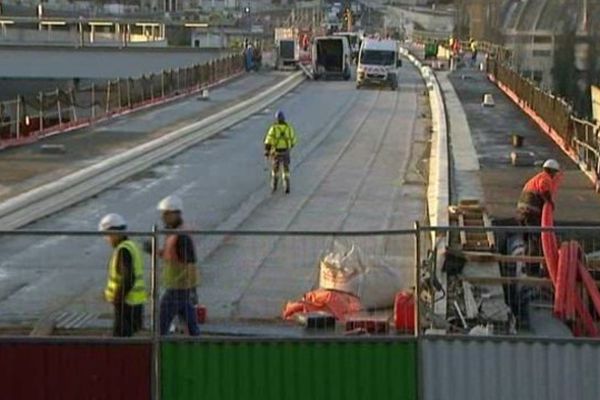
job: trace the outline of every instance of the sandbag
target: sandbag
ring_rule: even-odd
[[[340,243],[334,243],[334,251],[326,255],[320,263],[319,280],[319,288],[342,291],[357,296],[365,309],[383,308],[390,307],[394,304],[395,294],[404,289],[399,264],[385,257],[365,256],[357,246],[351,245],[349,250],[345,251],[345,246]]]
[[[339,321],[345,321],[346,316],[360,311],[362,307],[358,298],[350,294],[332,290],[319,289],[314,291],[309,292],[304,295],[302,300],[295,302],[288,302],[285,306],[282,315],[283,319],[293,319],[295,314],[319,311],[327,312],[334,316]]]
[[[335,251],[328,254],[321,260],[319,271],[319,288],[340,291],[359,296],[361,275],[364,269],[360,260],[359,250],[353,245],[347,252],[338,244],[334,244]]]

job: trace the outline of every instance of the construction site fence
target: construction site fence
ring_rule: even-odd
[[[558,244],[575,240],[584,251],[590,272],[594,275],[600,248],[600,227],[559,227],[548,229],[507,226],[481,227],[431,227],[415,224],[415,229],[380,232],[327,232],[177,231],[191,236],[202,276],[198,292],[199,303],[206,305],[207,314],[199,338],[180,333],[159,334],[162,260],[158,251],[174,231],[118,231],[146,249],[144,275],[149,294],[145,315],[145,328],[132,338],[111,338],[114,310],[103,298],[111,249],[100,231],[1,231],[3,294],[0,310],[0,383],[7,398],[43,398],[45,393],[60,393],[63,399],[94,398],[101,392],[107,398],[131,397],[147,399],[185,399],[196,396],[208,399],[366,398],[381,397],[400,399],[504,399],[559,398],[596,399],[599,391],[596,367],[600,361],[600,340],[565,335],[571,326],[552,320],[552,286],[544,272],[540,255],[530,255],[529,242],[543,231],[555,232]],[[348,335],[344,331],[310,331],[269,313],[280,300],[296,290],[298,297],[311,288],[318,263],[328,252],[360,248],[362,259],[373,256],[400,267],[404,278],[419,295],[414,310],[420,324],[414,332],[378,334]],[[522,324],[520,307],[537,308],[541,332]],[[471,284],[477,316],[471,318],[464,300],[464,282]],[[482,302],[494,300],[508,316],[500,322],[495,314],[484,316],[487,305]],[[492,249],[470,249],[461,244],[465,236],[477,245],[494,237]],[[435,308],[442,300],[447,306],[442,317]],[[433,275],[445,289],[441,295]],[[121,365],[127,365],[128,374],[119,373]],[[560,333],[547,335],[548,326]],[[461,255],[469,261],[459,267]],[[592,313],[590,299],[583,298]],[[29,279],[36,281],[33,285],[23,284]],[[255,313],[255,318],[242,318]]]
[[[121,399],[127,397],[145,400],[204,398],[208,400],[259,399],[340,399],[361,400],[373,398],[447,400],[514,399],[518,400],[571,398],[581,400],[596,400],[600,389],[597,368],[600,358],[600,342],[584,340],[534,339],[520,337],[475,337],[423,336],[389,340],[378,338],[327,339],[311,338],[301,340],[277,337],[256,339],[247,337],[188,340],[163,339],[157,344],[148,339],[0,338],[0,383],[5,397],[12,399],[42,399],[52,393],[66,400],[89,398]]]
[[[262,331],[302,337],[303,330],[296,320],[305,294],[320,288],[321,264],[330,254],[344,258],[344,264],[357,273],[375,266],[385,269],[385,273],[377,278],[379,283],[391,276],[396,280],[383,297],[372,284],[363,288],[371,294],[361,296],[368,304],[355,299],[363,289],[351,273],[340,283],[353,294],[352,299],[331,300],[351,302],[343,312],[356,314],[380,307],[392,307],[396,292],[403,289],[411,291],[414,279],[414,230],[389,232],[235,232],[189,231],[180,249],[197,268],[182,287],[190,288],[188,295],[196,306],[195,316],[208,322],[200,326],[200,331],[206,335],[252,334]],[[22,231],[0,232],[0,251],[11,255],[6,280],[17,285],[0,302],[0,334],[29,335],[32,331],[37,335],[112,335],[115,318],[129,327],[135,325],[124,315],[116,314],[111,305],[100,295],[106,286],[111,248],[103,238],[104,233],[92,231],[54,232]],[[151,232],[125,232],[142,250],[144,265],[144,279],[148,297],[143,308],[142,328],[138,330],[137,336],[169,335],[173,333],[190,333],[190,326],[181,318],[173,318],[179,312],[168,307],[181,299],[172,298],[178,293],[165,291],[166,263],[159,257],[170,234],[166,231]],[[56,287],[50,292],[39,292],[43,299],[38,305],[27,300],[27,290],[15,283],[30,278],[38,271]],[[356,327],[341,323],[321,333],[330,336],[356,335]],[[394,336],[413,335],[413,331],[407,328],[398,334],[388,320],[381,319],[377,333]],[[334,271],[327,270],[329,285],[340,285]],[[404,326],[414,326],[414,314],[406,313]],[[65,298],[71,299],[61,307],[47,309],[44,305],[60,303]],[[76,248],[81,254],[75,257],[68,256]],[[273,328],[274,321],[281,325]]]
[[[542,128],[547,133],[574,159],[593,181],[597,186],[600,173],[600,145],[598,137],[599,126],[593,122],[576,117],[573,113],[572,106],[565,100],[539,87],[538,83],[524,76],[511,66],[511,53],[502,47],[485,43],[484,48],[488,55],[486,62],[486,70],[489,76],[523,108]]]
[[[196,306],[202,335],[280,335],[302,337],[305,333],[294,307],[303,304],[304,295],[326,286],[358,297],[358,304],[351,302],[346,315],[364,317],[373,321],[383,321],[381,329],[365,332],[382,337],[418,336],[439,332],[449,335],[460,335],[483,331],[488,336],[525,334],[542,337],[595,336],[577,329],[573,320],[553,318],[554,287],[542,256],[539,237],[542,228],[508,226],[478,227],[429,227],[416,224],[414,229],[396,231],[344,232],[188,231],[187,248],[181,249],[197,267],[190,297]],[[3,270],[7,291],[0,303],[0,335],[59,335],[92,336],[113,334],[115,311],[102,295],[106,285],[111,248],[102,237],[104,233],[93,231],[0,231],[0,248],[5,257]],[[189,333],[189,326],[169,311],[164,279],[165,263],[160,256],[171,231],[126,232],[143,252],[144,276],[148,297],[144,307],[142,325],[135,336],[158,337]],[[585,256],[585,266],[594,281],[600,281],[600,227],[555,227],[557,244],[576,242]],[[420,300],[414,303],[412,313],[392,313],[397,292],[411,293]],[[595,308],[594,300],[584,289],[582,281],[577,280],[577,290],[596,327],[600,328],[600,315]],[[355,327],[344,322],[318,333],[325,336],[340,337],[356,334]],[[38,294],[40,301],[30,302],[30,287],[22,284],[36,277],[53,288]],[[342,258],[346,277],[326,268],[333,256]],[[350,278],[367,270],[376,270],[383,275],[361,275],[360,281]],[[491,247],[472,249],[465,243],[492,243]],[[72,257],[73,249],[78,249],[80,256]],[[469,268],[470,261],[483,267]],[[45,309],[47,304],[63,304]],[[543,327],[535,321],[547,321]]]
[[[13,100],[0,102],[0,148],[20,143],[33,141],[58,132],[86,126],[102,120],[176,97],[193,93],[243,72],[243,56],[236,54],[189,67],[165,70],[155,74],[149,74],[136,78],[110,80],[103,84],[93,84],[80,88],[76,82],[70,87],[47,92],[41,92],[34,96],[19,96]]]

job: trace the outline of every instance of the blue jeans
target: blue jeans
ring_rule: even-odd
[[[180,316],[187,324],[190,336],[198,336],[200,333],[197,320],[197,316],[194,303],[195,288],[190,289],[167,289],[160,301],[160,335],[167,335],[171,324],[175,316]]]

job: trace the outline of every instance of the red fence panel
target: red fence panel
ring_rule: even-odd
[[[61,340],[0,340],[0,382],[1,398],[13,400],[79,400],[86,399],[109,400],[117,399],[138,400],[151,400],[151,343],[138,341],[105,341]]]

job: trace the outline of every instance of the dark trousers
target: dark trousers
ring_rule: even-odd
[[[131,306],[125,303],[115,303],[114,308],[113,337],[127,337],[134,336],[132,335],[143,328],[143,305],[139,305]]]
[[[541,213],[530,210],[522,209],[517,209],[517,221],[521,226],[530,227],[541,227]],[[524,241],[527,247],[527,255],[532,256],[538,256],[542,254],[541,247],[541,236],[540,232],[527,232],[523,234]],[[541,266],[537,263],[526,263],[526,271],[528,275],[538,276],[542,276],[542,271]]]
[[[179,316],[187,323],[188,331],[191,336],[198,336],[200,332],[198,325],[195,304],[196,295],[195,288],[190,289],[168,289],[162,297],[160,303],[160,331],[161,335],[165,335],[169,333],[170,326],[175,316]]]
[[[272,176],[276,176],[281,168],[283,168],[284,177],[287,178],[289,177],[290,155],[289,149],[284,151],[276,151],[272,156]]]

